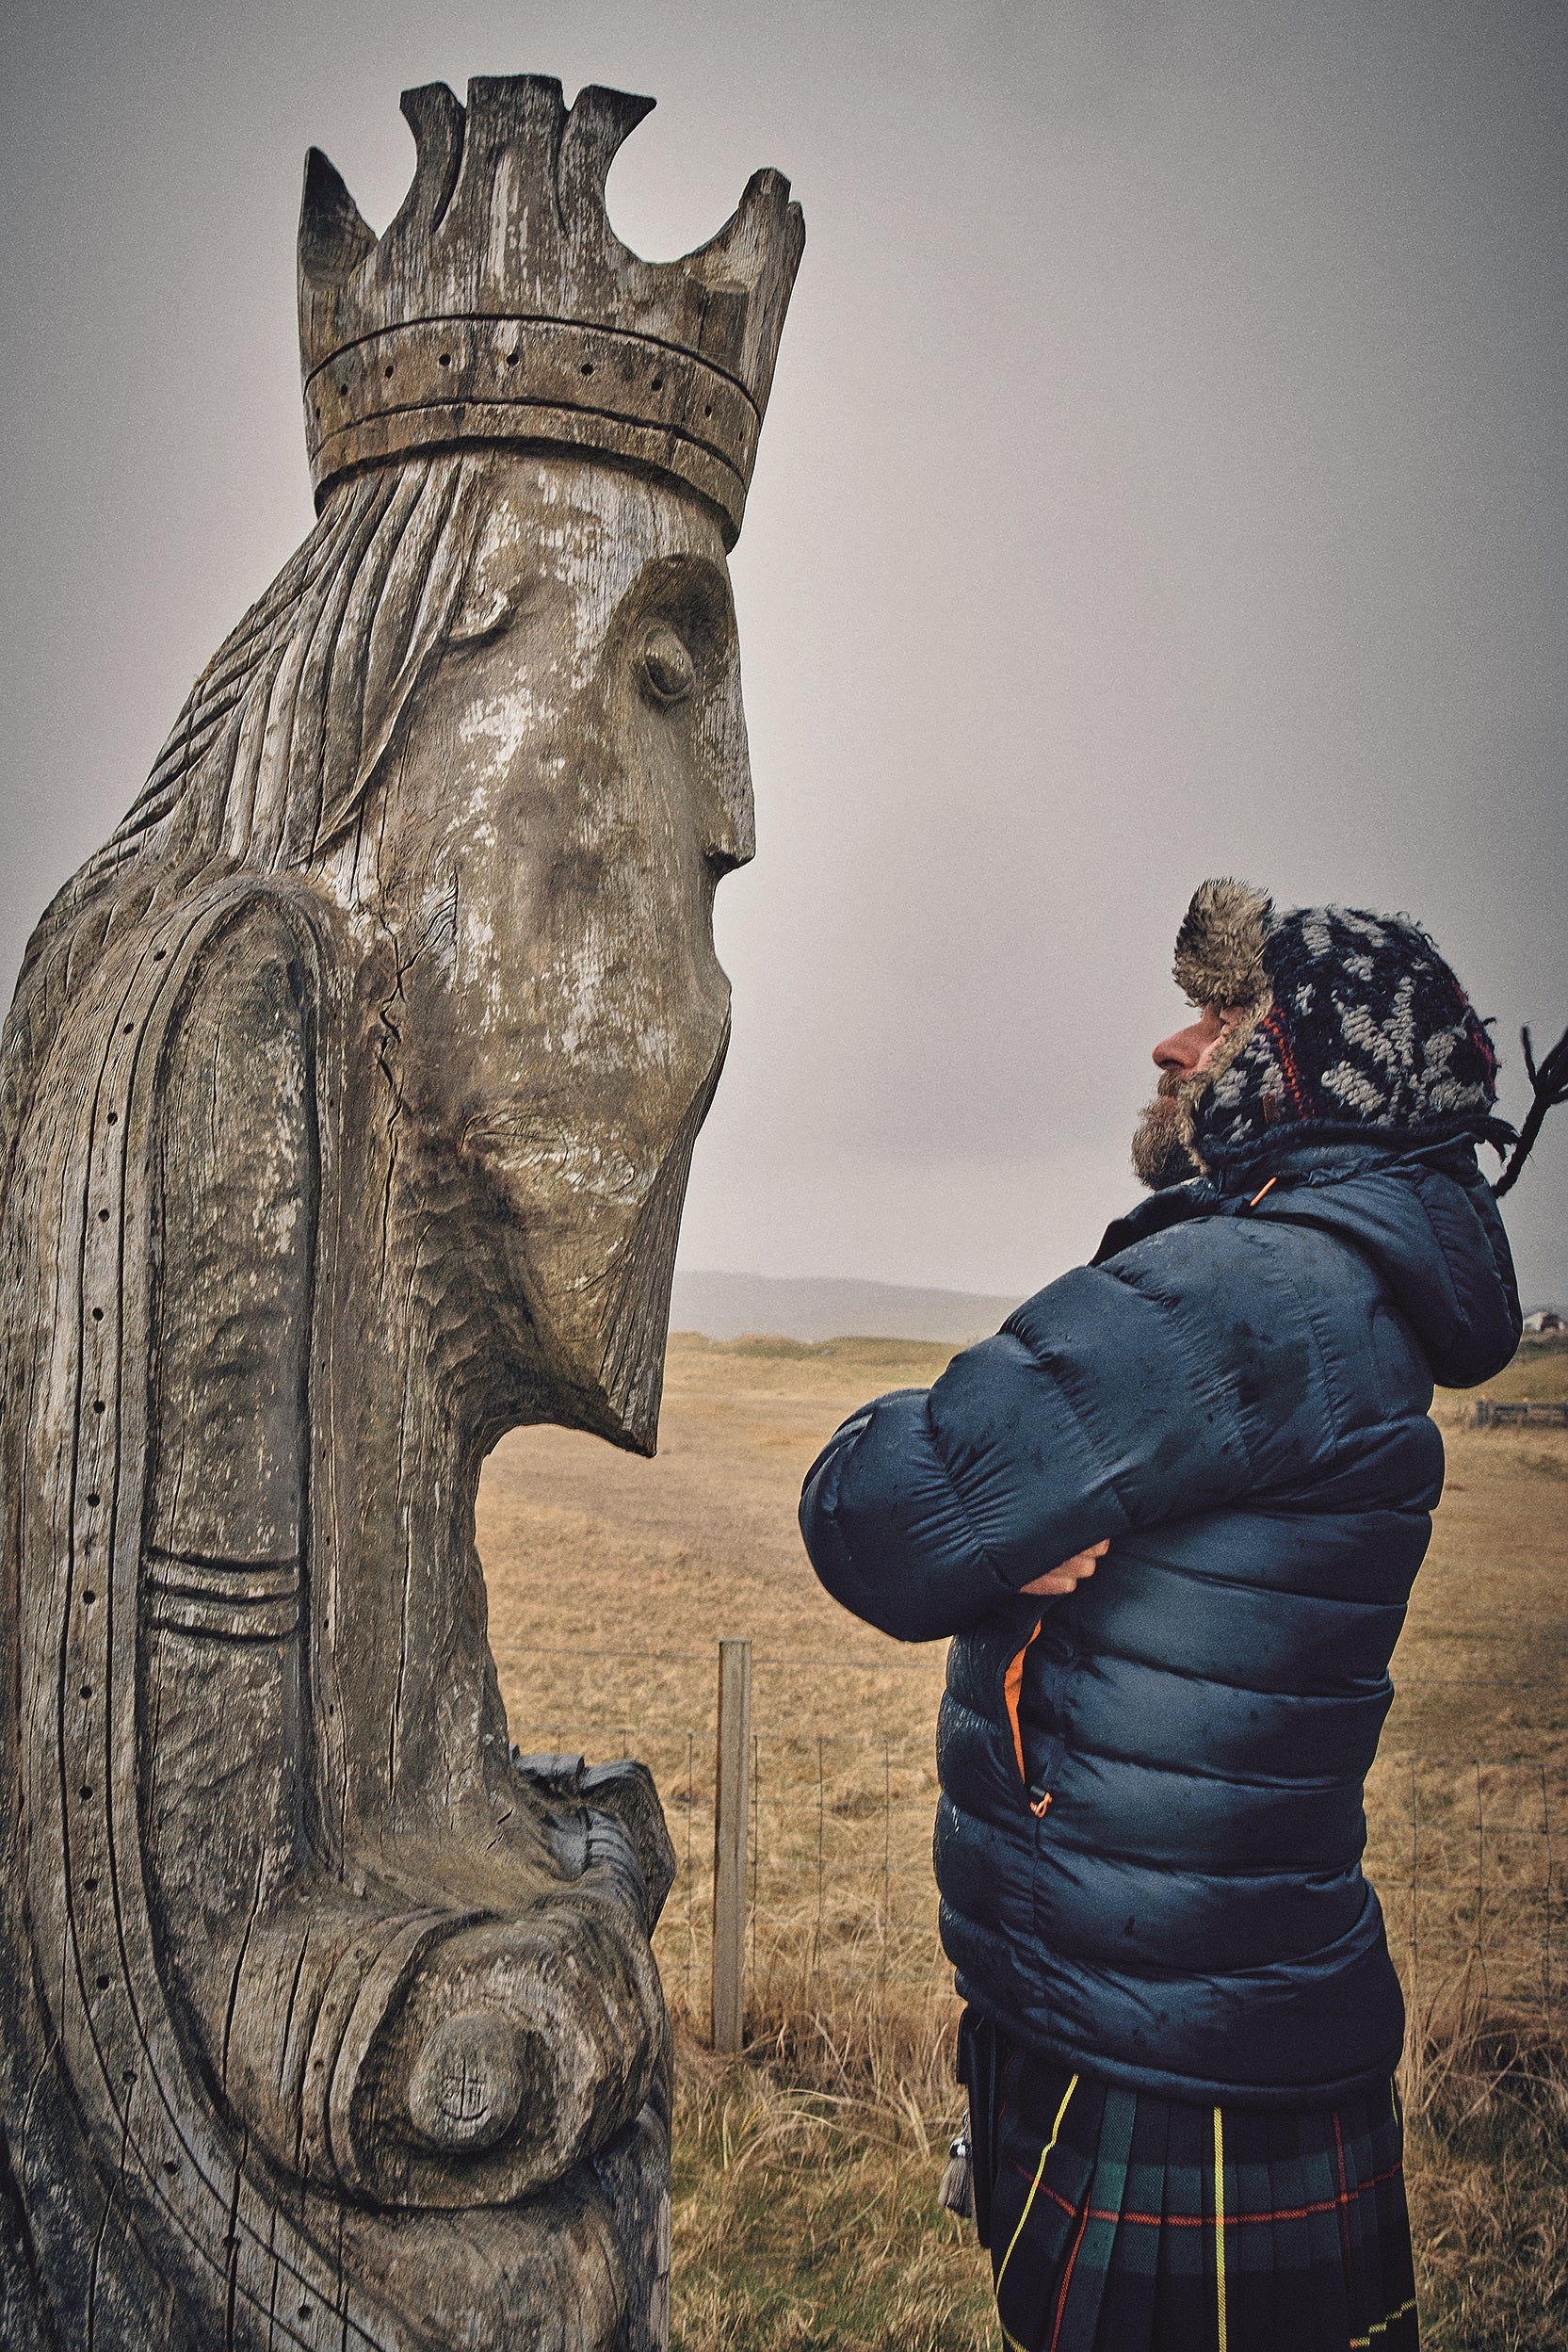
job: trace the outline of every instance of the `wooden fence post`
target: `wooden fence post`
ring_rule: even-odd
[[[715,2051],[734,2054],[741,2051],[743,2036],[743,1987],[749,1798],[752,1646],[749,1639],[720,1640],[716,1785],[712,1960],[712,2041]]]

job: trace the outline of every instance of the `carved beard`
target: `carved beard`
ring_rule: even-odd
[[[1188,1179],[1199,1170],[1188,1146],[1196,1103],[1212,1081],[1212,1070],[1196,1073],[1164,1072],[1158,1081],[1156,1095],[1141,1113],[1132,1140],[1132,1161],[1135,1173],[1148,1190],[1158,1191]]]

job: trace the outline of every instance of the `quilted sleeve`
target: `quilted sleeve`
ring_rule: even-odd
[[[850,1611],[899,1639],[925,1640],[966,1630],[1065,1557],[1103,1538],[1209,1509],[1264,1484],[1285,1482],[1334,1448],[1333,1427],[1314,1337],[1275,1238],[1230,1225],[1156,1236],[1102,1267],[1075,1270],[1023,1305],[997,1336],[960,1354],[929,1391],[905,1390],[884,1397],[843,1425],[808,1474],[800,1505],[801,1533],[821,1582]]]

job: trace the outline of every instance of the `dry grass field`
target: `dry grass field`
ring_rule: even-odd
[[[966,2352],[995,2341],[983,2257],[934,2202],[945,2141],[960,2109],[947,2070],[954,2007],[936,1946],[929,1853],[943,1646],[906,1650],[849,1619],[815,1584],[793,1517],[802,1474],[832,1427],[873,1392],[933,1379],[951,1351],[888,1340],[709,1342],[679,1334],[671,1342],[659,1458],[645,1464],[558,1430],[514,1433],[486,1466],[478,1513],[494,1651],[519,1745],[643,1756],[655,1769],[682,1867],[656,1945],[680,2031],[674,2339],[685,2352],[804,2352],[807,2346]],[[1568,1430],[1474,1430],[1468,1401],[1440,1397],[1449,1483],[1394,1669],[1399,1689],[1368,1800],[1369,1853],[1415,2020],[1407,2065],[1411,2175],[1428,2344],[1440,2352],[1527,2352],[1568,2344],[1568,2078],[1561,2031],[1568,1956]],[[752,1916],[746,2058],[726,2065],[704,2049],[717,1642],[727,1634],[754,1643]],[[1490,1388],[1496,1397],[1568,1394],[1568,1349],[1531,1350]]]

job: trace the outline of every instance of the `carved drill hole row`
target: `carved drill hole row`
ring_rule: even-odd
[[[89,1610],[95,1606],[98,1597],[96,1589],[90,1585],[84,1587],[82,1597],[84,1608]],[[100,1885],[97,1873],[91,1873],[83,1880],[84,1891],[94,1894]],[[92,1802],[94,1792],[91,1782],[83,1781],[79,1792],[83,1804]],[[97,1489],[88,1491],[86,1500],[89,1507],[97,1508],[101,1503],[101,1493]],[[100,1972],[96,1979],[98,1990],[106,1991],[113,1981],[108,1974]],[[94,1399],[92,1408],[95,1417],[103,1417],[106,1411],[106,1400]],[[89,1681],[81,1685],[81,1697],[85,1705],[92,1699],[92,1686]],[[111,1221],[111,1209],[105,1206],[98,1210],[98,1223],[105,1225]],[[106,1113],[106,1123],[111,1127],[119,1124],[119,1110],[111,1109]],[[91,1308],[91,1321],[102,1323],[104,1317],[102,1306]],[[135,1021],[125,1021],[121,1026],[121,1035],[135,1034]],[[160,949],[154,951],[154,962],[165,961],[167,950]],[[84,1538],[84,1549],[90,1538]]]
[[[90,1897],[98,1894],[102,1882],[98,1868],[88,1871],[81,1879],[82,1893]],[[108,1994],[116,1982],[111,1971],[102,1969],[95,1972],[95,1986],[100,1994]],[[127,2092],[136,2088],[139,2077],[133,2068],[122,2068],[119,2080]],[[90,1708],[94,1694],[94,1683],[84,1679],[79,1686],[79,1696],[84,1708]],[[96,1794],[94,1783],[85,1778],[78,1789],[82,1804],[90,1806]],[[90,1584],[82,1590],[83,1606],[89,1610],[95,1606],[99,1594]],[[101,1490],[89,1489],[84,1500],[88,1507],[95,1510],[103,1505]],[[178,2161],[164,2160],[163,2170],[171,2181],[177,2178],[181,2169]],[[93,1416],[102,1418],[107,1411],[106,1399],[93,1399]],[[112,1209],[105,1205],[98,1210],[98,1221],[102,1225],[111,1223]],[[105,1321],[105,1310],[101,1305],[90,1308],[91,1321],[98,1325]],[[112,1128],[121,1123],[118,1108],[106,1111],[106,1125]],[[137,1030],[134,1019],[122,1022],[121,1034],[132,1037]],[[167,960],[167,949],[155,949],[152,960],[157,964]],[[84,1549],[91,1539],[84,1536]]]
[[[497,351],[497,364],[510,369],[517,365],[522,356],[521,347]],[[651,389],[655,392],[663,391],[665,379],[661,369],[651,378]],[[350,385],[347,379],[336,382],[335,389],[341,401],[348,397]],[[581,364],[580,372],[584,378],[593,377],[597,364],[589,359]],[[452,353],[444,350],[438,356],[438,365],[445,369],[452,365]],[[395,376],[395,363],[388,361],[382,367],[383,381],[389,381]],[[320,402],[312,401],[313,414],[317,424],[321,421]],[[714,405],[710,402],[703,405],[703,418],[712,418]]]
[[[95,1588],[89,1585],[83,1588],[82,1598],[84,1609],[90,1610],[95,1606],[98,1596]],[[106,1412],[106,1400],[93,1399],[92,1410],[95,1418],[102,1418]],[[98,1490],[89,1490],[86,1499],[89,1506],[96,1508],[102,1501]],[[93,1792],[90,1783],[84,1783],[79,1793],[84,1804],[91,1801]],[[98,1223],[108,1224],[112,1212],[106,1206],[98,1210]],[[97,1980],[99,1990],[107,1990],[111,1980],[108,1976],[100,1974]],[[91,1309],[94,1322],[100,1322],[105,1319],[102,1306]],[[134,1021],[122,1024],[122,1034],[134,1033]],[[83,1684],[83,1701],[90,1699],[91,1684]],[[107,1115],[109,1125],[118,1124],[118,1111],[110,1111]],[[95,1877],[88,1883],[88,1891],[96,1890],[97,1881]],[[154,960],[162,960],[165,950],[155,950]],[[89,1539],[84,1538],[84,1550]]]

